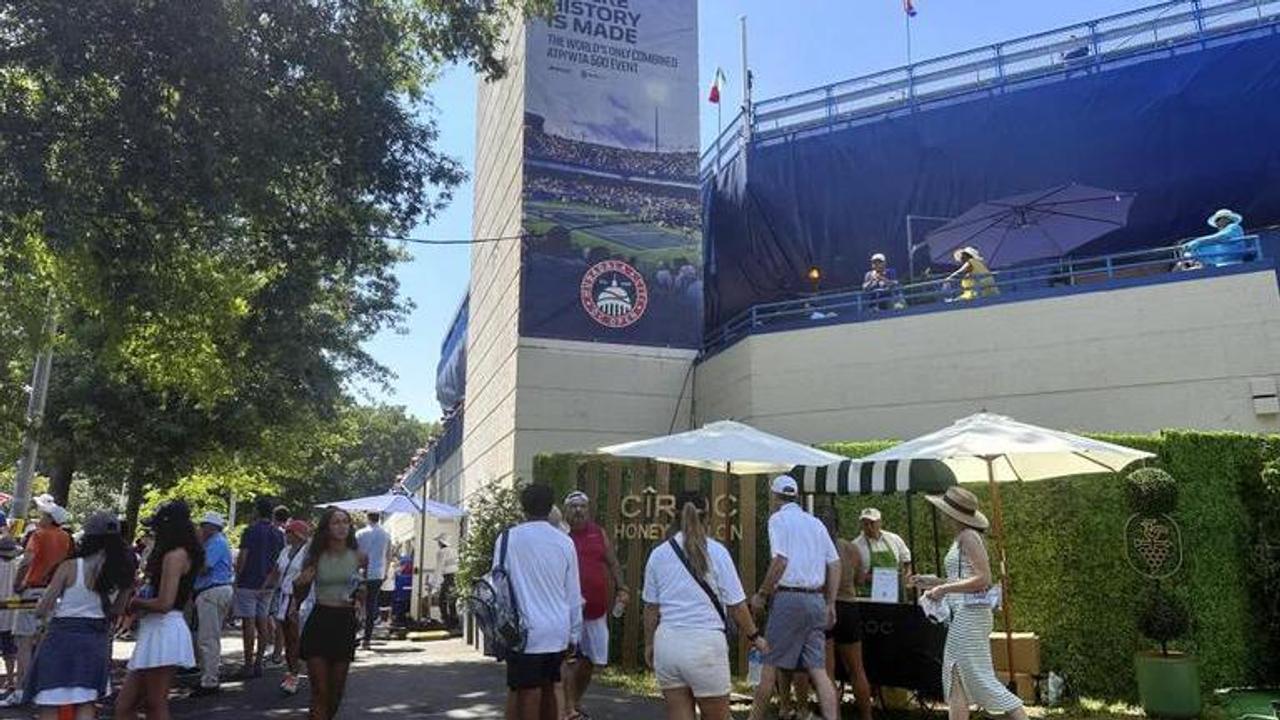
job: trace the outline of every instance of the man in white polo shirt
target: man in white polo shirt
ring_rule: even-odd
[[[762,718],[773,690],[778,669],[807,671],[817,693],[824,720],[837,720],[838,708],[834,685],[825,668],[825,630],[835,624],[835,604],[841,572],[839,555],[824,525],[797,505],[798,488],[795,479],[783,474],[772,481],[770,506],[773,511],[768,524],[772,560],[759,590],[752,598],[752,608],[760,613],[768,603],[769,613],[765,636],[770,649],[765,656],[760,683],[756,688],[750,716],[751,720]]]
[[[578,642],[582,624],[582,598],[575,546],[569,537],[547,521],[553,502],[552,489],[545,484],[532,484],[522,490],[520,500],[527,521],[508,529],[506,564],[522,623],[527,633],[524,651],[507,656],[507,720],[556,720],[558,711],[554,685],[561,680],[561,662]],[[501,542],[495,543],[494,566],[500,562]]]

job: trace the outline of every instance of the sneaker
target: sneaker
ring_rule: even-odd
[[[25,704],[24,690],[15,690],[7,697],[2,701],[0,701],[0,707],[19,707]]]
[[[279,689],[286,695],[292,696],[298,692],[298,686],[299,682],[297,676],[291,673],[287,673],[284,677]]]
[[[206,686],[200,685],[195,688],[189,693],[188,697],[196,698],[209,696],[217,694],[220,692],[220,686]]]

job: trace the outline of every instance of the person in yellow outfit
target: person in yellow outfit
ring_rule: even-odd
[[[987,297],[995,295],[999,292],[993,275],[978,251],[970,246],[955,251],[953,255],[956,262],[960,263],[960,267],[946,279],[949,280],[960,279],[961,292],[959,300],[970,300],[980,297]]]

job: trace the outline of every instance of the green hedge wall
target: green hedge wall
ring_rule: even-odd
[[[1182,570],[1165,584],[1193,610],[1191,636],[1173,646],[1197,654],[1205,688],[1280,682],[1280,607],[1275,581],[1280,578],[1280,442],[1273,438],[1227,433],[1166,431],[1157,435],[1108,435],[1096,437],[1157,454],[1152,464],[1168,471],[1179,483],[1180,501],[1176,518],[1182,530],[1184,561]],[[1042,639],[1042,668],[1063,673],[1077,692],[1093,698],[1134,700],[1133,653],[1152,646],[1136,631],[1136,604],[1146,583],[1125,560],[1124,529],[1128,516],[1122,479],[1114,475],[1092,475],[1002,486],[1015,629],[1038,632]],[[857,534],[859,512],[870,505],[882,510],[885,528],[908,536],[908,503],[915,532],[913,551],[918,571],[940,573],[937,562],[951,542],[946,536],[933,546],[933,515],[922,499],[897,496],[818,498],[815,503],[835,502],[840,512],[843,535]],[[576,455],[540,456],[535,463],[535,480],[555,485],[560,497],[574,481]],[[893,445],[892,441],[826,443],[825,450],[859,458]],[[759,513],[758,558],[767,558],[767,512]],[[976,484],[970,488],[990,507],[987,487]],[[760,508],[767,507],[766,488],[760,487]],[[1273,564],[1259,561],[1271,549]]]
[[[1042,638],[1043,669],[1064,673],[1079,693],[1100,698],[1131,699],[1137,696],[1131,661],[1135,651],[1151,647],[1136,629],[1136,601],[1146,582],[1131,570],[1124,556],[1123,529],[1128,516],[1121,479],[1113,475],[1095,475],[1002,486],[1015,630],[1036,631]],[[1276,642],[1259,607],[1268,595],[1263,576],[1254,577],[1253,558],[1258,540],[1255,522],[1268,514],[1256,500],[1263,462],[1276,455],[1270,440],[1241,434],[1168,431],[1158,435],[1096,436],[1106,440],[1156,453],[1154,465],[1167,469],[1179,482],[1180,499],[1177,517],[1183,536],[1184,567],[1168,584],[1192,608],[1194,623],[1190,637],[1176,646],[1197,654],[1205,688],[1275,681],[1273,655]],[[905,498],[849,496],[837,499],[845,532],[856,533],[858,512],[867,505],[881,508],[886,527],[906,536],[907,518]],[[917,568],[937,573],[927,503],[913,502]],[[856,458],[881,449],[886,443],[839,443],[825,446],[830,451]],[[971,487],[989,509],[989,494],[986,486]],[[937,552],[943,555],[951,539],[943,537]]]

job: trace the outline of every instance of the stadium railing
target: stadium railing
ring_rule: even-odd
[[[704,179],[733,161],[746,141],[764,142],[812,131],[824,131],[862,119],[903,111],[910,112],[960,95],[1060,73],[1092,72],[1116,62],[1154,51],[1169,51],[1188,43],[1206,44],[1217,38],[1262,27],[1280,25],[1280,0],[1174,0],[1164,3],[950,55],[764,100],[753,104],[749,132],[741,110],[701,155],[701,169]]]
[[[1247,235],[1242,242],[1244,251],[1234,250],[1222,257],[1203,252],[1192,258],[1183,244],[1086,258],[1062,258],[1052,262],[993,271],[994,292],[984,295],[981,285],[972,290],[978,297],[964,298],[960,280],[934,279],[903,283],[890,290],[845,289],[812,293],[796,299],[754,305],[704,337],[703,356],[712,355],[755,333],[888,318],[920,311],[942,311],[967,307],[996,299],[1030,299],[1094,285],[1100,291],[1114,288],[1117,281],[1130,281],[1177,273],[1179,279],[1193,280],[1203,268],[1180,270],[1188,260],[1199,260],[1208,268],[1255,263],[1263,260],[1262,243],[1258,235]]]

